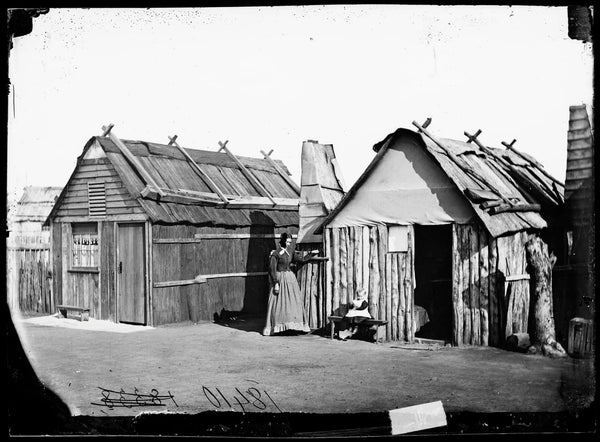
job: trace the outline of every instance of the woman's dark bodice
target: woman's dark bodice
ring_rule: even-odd
[[[272,282],[277,281],[277,272],[290,271],[290,264],[293,262],[303,262],[304,260],[300,252],[297,252],[293,250],[285,249],[281,247],[278,247],[277,250],[272,251],[270,256],[269,271],[269,275]]]

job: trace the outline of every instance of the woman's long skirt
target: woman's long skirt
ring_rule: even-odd
[[[269,295],[266,324],[262,334],[268,336],[288,330],[294,330],[304,332],[310,332],[304,308],[304,303],[296,277],[291,271],[283,271],[278,273],[279,284],[280,288],[279,293],[275,294],[272,286]]]

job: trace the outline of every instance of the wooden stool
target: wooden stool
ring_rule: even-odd
[[[339,316],[332,315],[327,318],[329,319],[331,334],[330,332],[331,339],[334,339],[335,331],[335,324],[340,322],[345,319],[350,321],[352,325],[372,327],[375,329],[375,342],[381,342],[382,340],[379,330],[380,326],[387,324],[387,321],[378,320],[369,318],[359,318],[362,320],[359,322],[354,320],[354,318],[346,318]]]
[[[84,308],[75,306],[61,305],[57,305],[57,311],[62,317],[67,318],[72,318],[77,319],[80,321],[87,321],[89,318],[89,308]]]

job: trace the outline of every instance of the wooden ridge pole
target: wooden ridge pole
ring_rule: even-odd
[[[466,131],[464,131],[464,135],[468,138],[467,143],[475,142],[476,145],[485,153],[491,156],[501,163],[503,166],[520,175],[520,171],[516,170],[507,160],[498,155],[491,149],[484,145],[478,140],[478,136],[483,132],[479,128],[473,136]],[[512,184],[518,189],[520,187],[509,174],[502,170],[503,174],[507,179]],[[511,202],[511,206],[515,204]]]
[[[172,136],[174,137],[169,137],[169,145],[173,145],[181,152],[192,167],[206,183],[210,187],[213,192],[217,194],[223,203],[228,204],[229,202],[228,198],[224,194],[212,179],[204,172],[187,152],[176,141],[177,135]]]
[[[562,185],[562,183],[551,175],[544,169],[542,164],[537,161],[533,158],[526,155],[517,150],[513,146],[517,139],[513,139],[511,143],[509,143],[502,141],[501,143],[509,150],[513,152],[523,159],[529,162],[548,178],[554,182]]]
[[[102,126],[103,133],[102,137],[109,136],[110,138],[116,146],[142,177],[146,183],[159,195],[163,197],[164,193],[154,179],[120,139],[112,132],[113,124],[106,126]]]
[[[482,131],[479,129],[474,135],[470,135],[469,133],[465,131],[464,134],[468,139],[467,143],[474,141],[481,150],[493,157],[500,162],[503,166],[507,168],[524,180],[529,181],[527,177],[523,176],[522,172],[516,168],[505,159],[498,155],[489,148],[485,146],[476,138],[480,135]],[[509,175],[508,178],[514,186],[519,187]],[[544,183],[544,185],[551,194],[554,190]],[[534,162],[537,168],[538,162]],[[516,204],[512,203],[509,205],[513,206]],[[539,169],[543,172],[545,171]]]
[[[220,147],[218,151],[224,150],[229,157],[236,163],[244,175],[250,182],[258,191],[262,196],[269,198],[274,205],[276,205],[276,202],[273,198],[256,178],[230,150],[227,147],[228,139],[224,142],[219,141],[219,145]]]
[[[264,157],[275,169],[280,175],[294,190],[300,196],[301,189],[289,176],[270,156],[274,150],[272,149],[267,153],[262,150],[259,150]]]
[[[508,199],[498,190],[493,186],[488,183],[486,179],[474,170],[473,168],[466,164],[456,155],[448,149],[431,134],[426,129],[426,128],[420,125],[415,120],[411,123],[429,138],[465,173],[476,179],[501,199],[507,203],[510,203]]]
[[[520,158],[530,163],[525,167],[528,169],[534,168],[542,173],[545,177],[549,178],[552,182],[552,186],[542,182],[542,184],[550,194],[554,193],[558,200],[559,201],[564,201],[564,197],[558,190],[556,186],[557,183],[562,185],[563,184],[543,169],[545,167],[534,158],[519,151],[512,146],[518,141],[514,138],[509,144],[505,141],[501,142],[506,148],[514,153]],[[527,179],[525,176],[523,179]]]

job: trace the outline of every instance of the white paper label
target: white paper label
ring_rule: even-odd
[[[408,433],[447,425],[446,417],[441,400],[429,403],[392,410],[388,411],[392,428],[392,435]]]

